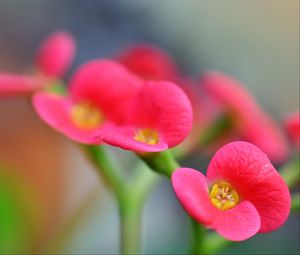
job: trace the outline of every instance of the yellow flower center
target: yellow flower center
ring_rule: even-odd
[[[152,145],[154,145],[158,143],[159,141],[159,137],[157,132],[153,130],[149,129],[139,129],[135,132],[134,137],[134,139],[137,141],[145,143]]]
[[[96,107],[88,102],[82,102],[72,106],[71,113],[71,117],[74,124],[80,128],[85,129],[87,130],[92,129],[99,127],[101,123],[102,123],[104,118],[100,110]]]
[[[238,193],[234,190],[230,184],[224,181],[222,181],[213,185],[213,186],[210,192],[210,197],[212,204],[218,208],[218,209],[225,210],[235,207],[238,203],[239,202],[239,198]]]

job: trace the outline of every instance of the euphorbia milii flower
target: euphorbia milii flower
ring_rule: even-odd
[[[283,179],[272,165],[266,154],[254,145],[246,142],[233,142],[222,147],[214,156],[209,165],[205,177],[201,172],[188,168],[181,168],[176,170],[172,176],[172,184],[175,192],[180,202],[184,208],[195,220],[204,225],[215,230],[221,235],[229,240],[240,241],[247,239],[258,233],[265,233],[275,230],[285,223],[290,211],[290,194],[288,188]]]
[[[36,64],[40,72],[42,72],[45,76],[52,77],[61,77],[67,71],[71,64],[73,60],[75,52],[75,42],[72,36],[68,33],[64,31],[60,31],[52,34],[45,39],[42,43],[40,47],[37,52],[36,59]]]
[[[281,162],[287,157],[288,151],[287,143],[281,131],[276,124],[259,106],[252,96],[237,80],[218,72],[207,72],[202,76],[201,85],[215,101],[220,106],[220,110],[227,114],[229,118],[233,121],[233,127],[238,136],[250,142],[255,144],[259,147],[273,160],[277,162]]]
[[[69,67],[74,57],[75,49],[75,43],[73,37],[66,32],[61,31],[53,34],[46,38],[38,50],[36,59],[37,71],[36,73],[23,75],[21,74],[16,74],[5,72],[0,72],[0,97],[18,95],[31,93],[38,90],[53,84],[55,80],[63,75]]]
[[[65,97],[47,93],[39,93],[33,97],[34,106],[40,117],[57,130],[73,140],[87,144],[99,144],[103,142],[126,149],[138,151],[160,151],[176,145],[186,137],[191,127],[192,113],[190,104],[184,93],[174,84],[167,82],[161,82],[159,92],[157,85],[152,82],[144,82],[120,64],[110,60],[95,60],[86,64],[77,71],[71,81],[69,95]]]
[[[16,75],[9,73],[0,73],[0,97],[5,97],[15,95],[25,94],[29,94],[40,87],[40,83],[39,82],[36,78],[29,75]]]
[[[141,77],[146,80],[160,80],[175,81],[178,79],[179,73],[178,69],[173,58],[161,49],[152,45],[148,44],[140,44],[130,48],[122,53],[117,59],[130,70]]]
[[[300,112],[295,112],[286,118],[285,122],[285,126],[291,141],[295,145],[298,150],[300,149]]]

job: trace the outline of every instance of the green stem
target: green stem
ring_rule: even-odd
[[[120,196],[123,194],[124,188],[124,182],[123,177],[120,172],[116,170],[112,163],[103,146],[87,146],[83,145],[83,147],[88,154],[89,157],[92,161],[98,170],[104,181],[118,198]]]
[[[284,166],[280,171],[281,174],[290,189],[294,187],[295,185],[299,184],[299,156],[297,157],[289,163]]]
[[[192,218],[192,227],[193,235],[192,239],[191,248],[189,254],[203,254],[203,238],[205,234],[205,228],[200,224],[194,220]]]
[[[141,228],[140,224],[141,220],[143,201],[134,199],[135,198],[129,194],[133,193],[126,192],[121,201],[119,201],[120,228],[121,250],[121,254],[139,254],[140,250],[140,246]]]
[[[292,199],[291,208],[293,212],[298,212],[299,214],[300,208],[300,195],[298,191],[297,193],[292,195]]]
[[[170,151],[164,151],[160,152],[143,154],[139,154],[139,157],[152,169],[170,178],[174,170],[180,167],[178,163],[175,159]]]
[[[88,155],[99,171],[98,171],[117,199],[120,218],[120,230],[121,250],[121,254],[138,254],[140,250],[140,245],[141,217],[145,199],[158,179],[158,176],[148,169],[145,164],[139,164],[135,172],[132,182],[128,182],[124,177],[114,166],[111,161],[111,158],[107,154],[103,146],[83,146]]]

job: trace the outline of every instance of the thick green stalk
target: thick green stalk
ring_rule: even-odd
[[[170,178],[174,170],[180,167],[178,163],[175,159],[170,151],[164,151],[160,152],[152,153],[139,154],[139,156],[151,169],[164,175]]]
[[[141,227],[140,225],[143,206],[143,201],[135,199],[135,197],[131,195],[133,193],[126,192],[123,197],[121,201],[119,201],[120,228],[121,252],[121,254],[139,254],[140,251]]]
[[[203,245],[204,247],[203,239],[205,235],[205,228],[200,224],[194,220],[192,218],[191,222],[192,226],[192,231],[193,235],[192,236],[192,240],[190,249],[189,254],[203,254]]]
[[[151,172],[145,164],[139,164],[130,183],[114,166],[111,161],[111,158],[107,154],[103,146],[84,146],[84,148],[90,158],[95,165],[98,171],[108,186],[112,191],[116,197],[118,204],[120,219],[120,230],[121,250],[121,254],[140,254],[141,218],[144,203],[153,186],[157,182],[158,177],[155,173]]]
[[[93,162],[104,181],[116,196],[118,197],[123,194],[124,188],[124,179],[120,172],[116,170],[112,163],[103,146],[87,146],[83,145],[83,146],[89,157],[92,161]]]

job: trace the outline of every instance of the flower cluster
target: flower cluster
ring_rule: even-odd
[[[140,155],[150,155],[158,162],[156,156],[161,154],[151,152],[161,152],[181,144],[190,134],[186,151],[198,145],[204,129],[220,131],[220,126],[215,126],[215,121],[220,114],[231,124],[224,130],[228,136],[248,141],[230,143],[218,150],[209,164],[206,176],[198,171],[188,168],[171,169],[172,175],[171,179],[174,190],[184,209],[198,222],[217,231],[221,235],[230,240],[239,241],[249,238],[256,234],[275,230],[286,221],[290,210],[290,194],[287,186],[268,158],[276,162],[283,162],[288,156],[288,147],[285,137],[272,119],[265,113],[246,89],[235,79],[218,72],[207,72],[202,75],[199,83],[183,76],[172,57],[159,48],[144,44],[133,47],[123,52],[114,59],[94,59],[80,66],[73,74],[64,93],[59,93],[51,88],[61,79],[72,63],[76,49],[73,37],[65,32],[58,32],[49,36],[42,44],[36,55],[37,72],[33,74],[18,75],[5,72],[0,73],[0,96],[6,96],[31,94],[34,108],[42,120],[54,129],[77,143],[89,145],[98,145],[107,144],[136,152]],[[291,138],[299,149],[299,114],[287,119],[286,126]],[[213,136],[212,144],[223,145],[226,140],[221,136]],[[168,165],[165,161],[159,165]]]

